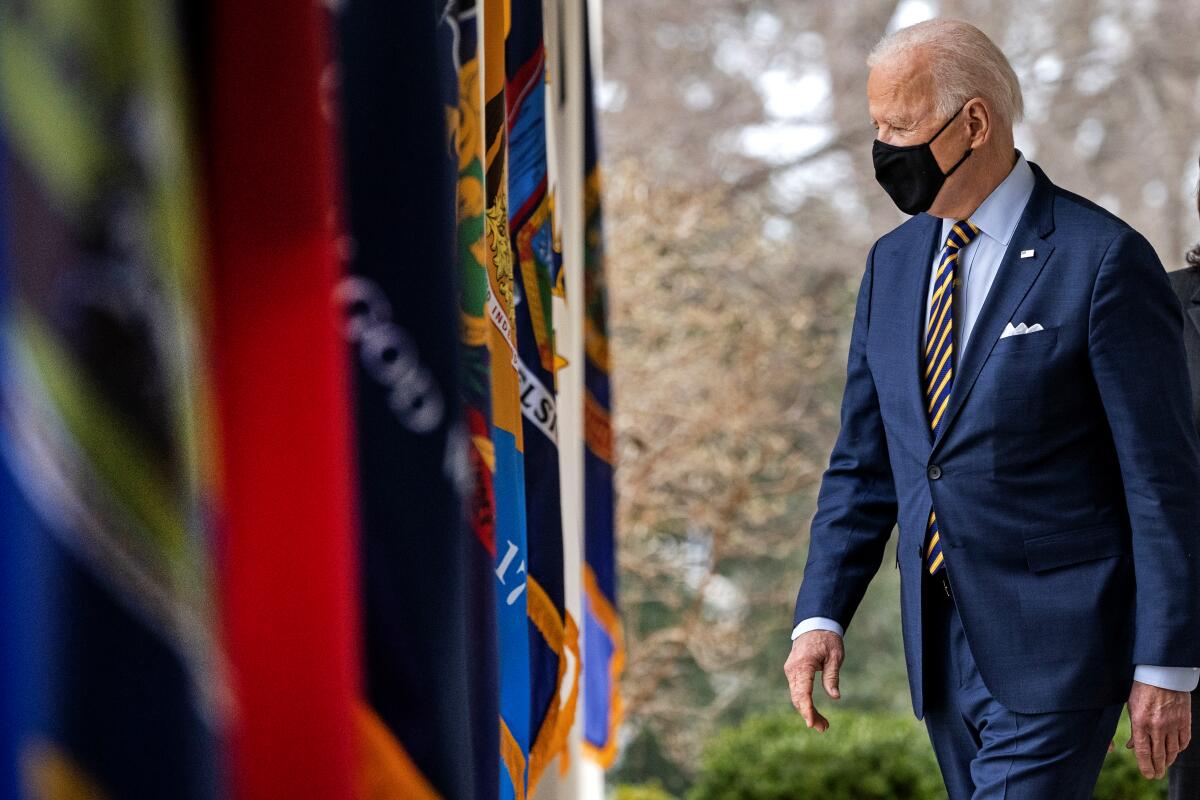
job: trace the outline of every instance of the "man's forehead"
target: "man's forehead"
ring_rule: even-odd
[[[925,64],[915,59],[898,59],[875,66],[870,73],[867,86],[869,110],[873,119],[877,122],[885,121],[889,123],[915,123],[927,116],[933,109],[933,85],[931,75]]]
[[[877,64],[870,70],[870,75],[885,79],[889,82],[901,82],[908,83],[916,81],[927,81],[931,74],[931,54],[919,48],[914,48],[893,55]]]

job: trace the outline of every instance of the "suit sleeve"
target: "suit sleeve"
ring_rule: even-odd
[[[1131,528],[1137,592],[1133,664],[1191,668],[1200,664],[1200,467],[1200,445],[1191,415],[1191,394],[1182,335],[1182,311],[1166,274],[1149,243],[1133,230],[1125,230],[1114,239],[1100,265],[1092,298],[1089,323],[1089,359],[1117,451]]]
[[[808,558],[797,600],[793,624],[812,617],[823,617],[847,627],[882,559],[885,544],[897,520],[897,501],[876,388],[867,361],[866,351],[873,278],[874,247],[870,253],[857,301],[850,343],[846,381],[841,410],[841,429],[822,479],[817,510],[811,526]]]

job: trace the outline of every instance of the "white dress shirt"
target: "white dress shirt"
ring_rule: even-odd
[[[973,329],[1035,184],[1035,177],[1024,156],[1018,153],[1018,160],[1009,174],[969,218],[981,231],[965,248],[958,261],[958,284],[954,290],[954,340],[958,353],[965,353]],[[1200,668],[1136,665],[1133,679],[1142,683],[1177,691],[1193,691],[1200,682]],[[810,630],[826,630],[841,635],[845,632],[835,620],[822,617],[811,617],[801,621],[792,631],[792,640]],[[926,328],[929,320],[935,283],[932,277],[939,263],[943,250],[939,248],[930,266],[931,275],[926,304]],[[941,240],[943,244],[957,220],[945,218],[942,225]]]

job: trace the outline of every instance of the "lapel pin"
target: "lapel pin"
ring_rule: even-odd
[[[1035,250],[1031,249],[1025,249],[1020,252],[1020,258],[1024,259],[1031,258],[1035,256]]]

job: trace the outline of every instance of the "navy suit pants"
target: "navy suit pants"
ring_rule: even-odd
[[[1122,704],[1087,710],[1028,715],[1009,711],[993,698],[984,683],[971,653],[956,606],[934,579],[927,579],[924,595],[925,685],[925,723],[951,800],[1089,800],[1121,714]]]

